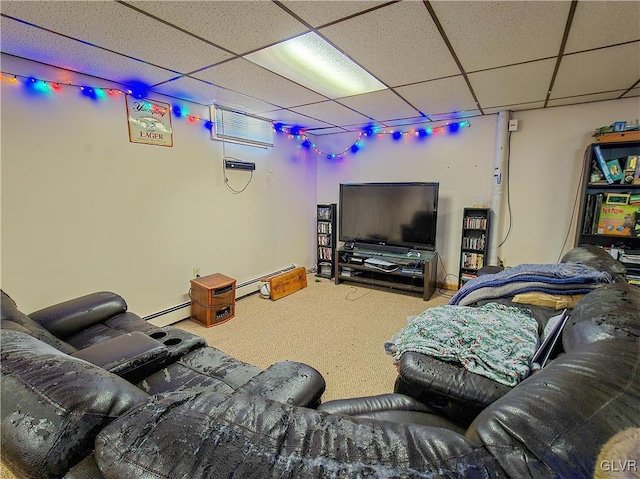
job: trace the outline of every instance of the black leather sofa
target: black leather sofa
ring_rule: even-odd
[[[134,405],[144,403],[152,394],[207,391],[218,394],[249,394],[289,404],[313,408],[319,404],[326,385],[322,376],[310,366],[292,361],[275,363],[264,370],[241,361],[207,345],[203,338],[172,327],[157,328],[128,311],[123,299],[115,293],[101,292],[66,301],[29,315],[22,313],[8,295],[2,291],[1,339],[2,393],[1,419],[2,459],[19,477],[37,478],[78,477],[99,479],[103,477],[93,458],[94,440],[97,432]]]
[[[640,427],[640,290],[624,283],[615,283],[592,290],[579,302],[562,334],[563,351],[548,365],[484,407],[467,426],[450,409],[443,415],[441,410],[402,393],[326,402],[316,408],[299,406],[288,392],[292,384],[305,383],[305,373],[274,375],[285,380],[259,384],[260,373],[240,387],[221,390],[187,378],[187,371],[179,369],[186,379],[173,391],[171,385],[146,386],[153,395],[110,373],[17,332],[2,335],[2,381],[13,393],[2,401],[2,457],[24,477],[113,478],[347,478],[464,478],[587,478],[593,475],[599,451],[608,439],[627,428]],[[173,377],[168,368],[182,365],[180,360],[166,367],[161,376]],[[73,442],[80,444],[74,455],[70,454]],[[36,475],[35,471],[55,471],[48,475]],[[105,381],[100,387],[91,381]]]

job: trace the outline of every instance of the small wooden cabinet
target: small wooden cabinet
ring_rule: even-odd
[[[222,323],[234,317],[235,313],[235,298],[236,280],[219,273],[209,275],[191,280],[190,299],[191,297],[191,317],[206,327],[214,326]]]
[[[490,209],[486,208],[465,208],[463,214],[463,220],[461,238],[460,258],[459,281],[458,287],[460,288],[469,280],[477,277],[478,270],[485,266],[489,249],[490,217]]]

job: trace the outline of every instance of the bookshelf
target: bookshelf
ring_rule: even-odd
[[[640,254],[640,130],[621,133],[601,134],[585,151],[580,189],[578,220],[575,235],[575,246],[586,244],[600,246],[612,252],[627,268],[629,282],[640,281],[640,264],[636,260]]]
[[[335,253],[337,216],[337,204],[334,203],[330,204],[317,204],[317,271],[316,276],[331,279],[334,273],[333,262]]]
[[[490,214],[491,210],[488,208],[464,208],[463,214],[460,255],[459,281],[458,286],[460,288],[469,280],[477,277],[477,271],[487,264],[490,229]]]

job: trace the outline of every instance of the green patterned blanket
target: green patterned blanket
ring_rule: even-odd
[[[490,303],[479,307],[470,307],[455,305],[438,306],[428,309],[413,319],[385,345],[386,352],[394,356],[394,363],[398,362],[403,354],[409,351],[421,353],[447,361],[461,363],[468,371],[481,375],[510,386],[514,386],[529,375],[532,359],[539,343],[538,324],[529,310],[495,303]]]

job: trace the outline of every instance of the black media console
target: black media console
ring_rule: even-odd
[[[347,248],[341,248],[335,251],[334,271],[335,283],[339,284],[344,281],[355,282],[413,292],[420,293],[425,301],[429,299],[436,290],[437,255],[434,251],[424,250],[415,250],[399,247],[390,247],[356,243]]]

